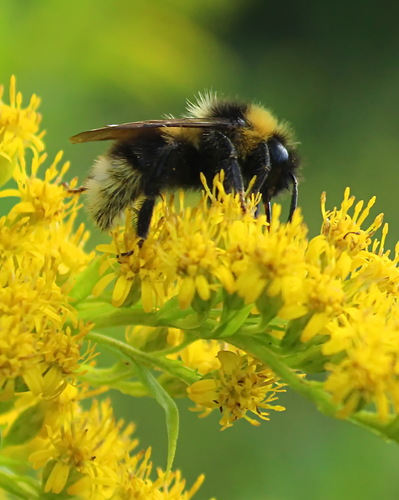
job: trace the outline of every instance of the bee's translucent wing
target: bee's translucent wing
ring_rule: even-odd
[[[184,128],[219,128],[224,129],[249,126],[243,119],[239,121],[223,118],[214,117],[216,118],[182,118],[144,121],[127,123],[115,125],[110,125],[96,129],[82,132],[71,137],[70,140],[73,143],[80,143],[93,141],[112,140],[120,140],[158,133],[159,129],[167,127]]]

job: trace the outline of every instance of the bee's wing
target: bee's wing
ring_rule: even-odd
[[[185,118],[154,120],[127,123],[116,125],[110,125],[100,128],[82,132],[71,137],[70,140],[73,143],[80,143],[93,141],[112,140],[120,140],[137,137],[153,133],[157,133],[157,129],[167,127],[200,128],[233,128],[249,126],[244,120],[240,121],[223,118],[216,118]]]

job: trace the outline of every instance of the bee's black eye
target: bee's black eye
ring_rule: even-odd
[[[284,162],[288,161],[289,157],[289,154],[287,150],[283,145],[283,144],[276,139],[272,138],[268,143],[269,150],[272,164],[284,163]]]

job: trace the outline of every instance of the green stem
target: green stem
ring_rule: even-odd
[[[147,388],[140,382],[119,381],[113,384],[112,388],[124,394],[134,397],[147,397],[151,396],[151,395]]]
[[[145,313],[141,306],[137,306],[124,309],[125,308],[114,308],[108,304],[96,303],[98,304],[92,304],[87,308],[77,307],[79,318],[85,321],[93,321],[97,328],[102,328],[120,326],[133,325],[160,326],[157,320],[157,313]]]
[[[250,337],[242,334],[238,334],[229,338],[229,342],[239,348],[249,353],[267,365],[291,388],[303,396],[312,401],[321,412],[326,415],[335,418],[339,408],[338,406],[333,404],[330,396],[322,390],[322,384],[318,382],[310,381],[300,377],[297,373],[288,367],[283,360],[269,349],[265,341],[260,337]],[[388,423],[381,422],[376,414],[364,411],[360,411],[347,418],[349,422],[373,432],[386,440],[391,440],[399,442],[399,419],[392,418]]]
[[[390,440],[399,443],[398,421],[398,417],[394,417],[387,423],[381,422],[378,416],[374,413],[369,412],[365,411],[360,411],[347,419],[356,425],[374,433],[384,440]]]
[[[118,354],[122,354],[135,362],[151,368],[159,368],[165,372],[177,377],[189,385],[199,380],[199,377],[194,370],[184,367],[181,362],[161,357],[141,351],[118,340],[95,332],[90,332],[86,337],[86,339],[105,346]]]
[[[132,306],[128,308],[115,308],[107,302],[82,302],[76,306],[80,319],[94,322],[97,329],[119,326],[140,325],[154,327],[158,327],[162,326],[179,328],[194,332],[199,330],[202,336],[206,337],[206,332],[211,331],[218,325],[218,322],[211,318],[203,319],[191,309],[184,310],[180,310],[177,305],[172,308],[170,304],[166,307],[154,312],[144,312],[141,305]]]
[[[31,500],[42,498],[40,495],[40,484],[27,476],[22,476],[4,467],[2,467],[0,471],[0,487],[1,491],[6,491],[12,495],[12,498]]]

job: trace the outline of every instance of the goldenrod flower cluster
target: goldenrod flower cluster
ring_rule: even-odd
[[[0,183],[13,179],[0,192],[0,199],[16,199],[12,209],[0,218],[0,422],[3,431],[0,478],[2,498],[40,499],[49,494],[86,499],[157,499],[190,500],[204,479],[202,475],[188,491],[180,473],[160,470],[152,475],[151,450],[135,450],[139,442],[131,436],[135,426],[115,420],[109,400],[100,402],[94,397],[107,389],[105,383],[93,390],[81,381],[96,370],[94,345],[84,341],[93,327],[93,321],[82,320],[74,304],[83,293],[85,283],[82,274],[95,265],[94,254],[85,248],[89,235],[83,224],[77,224],[76,218],[81,207],[79,198],[70,194],[63,180],[69,167],[69,163],[62,164],[62,152],[49,165],[43,152],[43,133],[39,129],[38,98],[34,95],[27,107],[23,107],[21,93],[16,93],[14,76],[10,84],[10,105],[0,100]],[[80,401],[92,398],[91,408],[84,410]]]
[[[325,207],[325,194],[322,199],[323,222],[320,235],[309,239],[299,209],[290,224],[280,223],[280,207],[275,206],[270,226],[262,216],[255,219],[250,214],[242,215],[237,200],[224,193],[221,180],[217,180],[213,193],[208,189],[197,208],[184,207],[181,195],[178,208],[169,200],[160,203],[150,235],[141,247],[137,245],[128,215],[125,229],[114,233],[114,243],[100,247],[108,256],[101,267],[103,275],[94,293],[100,294],[103,287],[113,282],[113,304],[117,307],[139,303],[148,314],[168,310],[168,326],[182,326],[189,332],[204,339],[222,340],[255,354],[267,365],[272,362],[274,368],[280,364],[311,373],[322,373],[326,376],[323,387],[336,416],[347,417],[372,403],[381,422],[394,417],[399,405],[397,297],[399,278],[397,263],[399,246],[392,260],[384,247],[388,225],[383,226],[381,241],[372,237],[382,225],[382,215],[378,215],[368,227],[362,228],[375,200],[366,205],[356,201],[347,188],[341,208],[328,211]],[[212,383],[208,380],[209,392],[208,407],[219,406],[213,390],[218,376]],[[254,209],[254,200],[248,200],[250,209]],[[189,394],[195,402],[194,392],[190,390]]]
[[[177,397],[189,397],[202,417],[219,411],[221,430],[230,428],[240,418],[255,426],[270,419],[270,413],[286,409],[277,401],[289,388],[310,399],[326,414],[351,421],[398,442],[399,380],[398,245],[393,256],[384,248],[388,229],[379,215],[366,224],[375,201],[357,203],[347,188],[341,206],[328,211],[323,194],[321,233],[311,238],[298,208],[289,224],[280,221],[281,207],[274,205],[270,224],[264,216],[254,217],[259,198],[248,195],[245,215],[238,199],[223,190],[223,172],[205,189],[196,207],[187,206],[183,195],[163,197],[157,205],[147,240],[139,242],[134,229],[135,207],[127,211],[124,224],[114,229],[108,244],[100,245],[95,252],[87,252],[88,231],[76,221],[83,197],[73,192],[78,180],[64,183],[69,163],[61,164],[61,153],[46,167],[36,96],[25,109],[11,79],[10,106],[0,101],[0,179],[13,181],[0,192],[0,198],[15,197],[17,202],[0,220],[0,397],[1,405],[0,422],[5,427],[3,457],[19,457],[18,467],[7,466],[0,471],[0,483],[7,493],[18,490],[19,498],[39,498],[46,493],[98,499],[190,499],[198,491],[203,475],[188,491],[180,472],[171,472],[178,432]],[[165,410],[169,443],[166,470],[153,473],[149,450],[136,451],[139,443],[132,437],[133,425],[116,421],[109,400],[99,402],[96,397],[111,388],[134,397],[153,396]],[[94,360],[99,348],[110,349],[119,357],[114,365],[99,369]],[[103,332],[119,326],[127,327],[124,342]],[[89,409],[83,410],[81,400],[91,398]],[[28,166],[25,149],[33,152]]]

